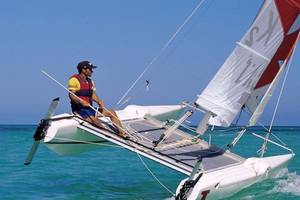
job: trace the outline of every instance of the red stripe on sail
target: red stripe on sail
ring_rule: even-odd
[[[284,30],[284,33],[287,34],[290,28],[296,19],[298,15],[300,10],[299,6],[300,2],[300,0],[275,0],[275,1],[280,18],[282,26]]]
[[[281,60],[283,61],[287,59],[288,60],[293,50],[298,38],[299,30],[295,30],[295,32],[289,35],[286,35],[297,18],[299,14],[300,10],[300,9],[296,7],[300,4],[300,0],[275,0],[278,11],[283,29],[284,31],[284,35],[285,35],[283,40],[277,51],[271,60],[271,61],[264,72],[263,73],[255,87],[255,89],[262,87],[271,83],[280,69],[279,62]]]
[[[294,5],[299,9],[300,9],[300,0],[287,0],[290,2]]]
[[[255,89],[262,87],[271,83],[275,77],[278,72],[280,68],[279,63],[280,60],[284,60],[289,59],[294,48],[298,38],[299,30],[290,35],[285,37],[282,43],[275,54],[268,66],[260,78],[260,79],[255,87]]]

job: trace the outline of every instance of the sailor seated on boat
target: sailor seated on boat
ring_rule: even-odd
[[[71,100],[71,104],[72,112],[79,115],[86,120],[100,128],[104,128],[101,122],[98,118],[94,109],[92,109],[93,102],[96,102],[99,106],[99,112],[103,115],[110,118],[113,123],[118,131],[118,135],[122,137],[126,137],[126,134],[115,112],[116,111],[105,109],[103,101],[97,96],[96,91],[95,85],[91,78],[93,69],[97,68],[91,62],[87,61],[83,61],[78,63],[77,67],[78,73],[70,77],[68,84],[69,90],[76,95],[69,93],[69,97]]]

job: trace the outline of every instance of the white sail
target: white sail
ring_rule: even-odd
[[[286,34],[284,39],[281,45],[278,49],[272,60],[257,84],[251,95],[245,105],[249,111],[253,113],[249,121],[248,126],[252,126],[256,124],[259,118],[263,112],[274,91],[277,84],[278,80],[285,70],[289,59],[291,55],[292,55],[300,35],[299,33],[300,27],[300,17],[299,13],[295,21],[290,28],[291,29],[286,29],[287,34]]]
[[[281,68],[277,74],[275,78],[268,88],[266,92],[260,102],[256,109],[253,113],[249,121],[248,126],[252,126],[256,124],[258,119],[259,119],[263,112],[265,107],[272,96],[278,82],[278,80],[282,74],[285,70],[286,62],[284,62],[281,67]]]
[[[256,85],[263,79],[261,78],[265,73],[265,72],[278,50],[281,46],[285,39],[286,27],[284,27],[281,18],[279,9],[277,9],[276,1],[266,0],[252,25],[248,31],[237,45],[231,54],[208,85],[200,95],[196,101],[199,106],[215,114],[217,116],[211,118],[209,122],[211,125],[222,126],[229,126],[240,111],[243,106],[249,106],[254,111],[268,88],[266,84],[259,87]],[[261,91],[261,95],[252,95]],[[271,81],[267,85],[271,83],[275,76],[273,76]],[[290,23],[289,28],[293,25]],[[261,88],[265,86],[263,90]]]

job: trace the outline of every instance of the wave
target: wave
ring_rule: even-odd
[[[248,195],[240,198],[242,199],[240,200],[252,200],[256,199],[255,195]]]
[[[299,175],[295,172],[290,173],[289,174],[288,169],[284,169],[280,171],[279,172],[275,177],[276,179],[276,184],[274,188],[273,188],[271,192],[289,193],[296,196],[300,196],[300,175]]]
[[[167,197],[169,198],[165,198],[164,200],[175,200],[175,197]]]

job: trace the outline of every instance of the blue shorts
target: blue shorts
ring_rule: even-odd
[[[87,108],[83,108],[73,111],[78,114],[83,118],[85,119],[91,116],[95,116],[96,112],[92,109],[88,107]]]

